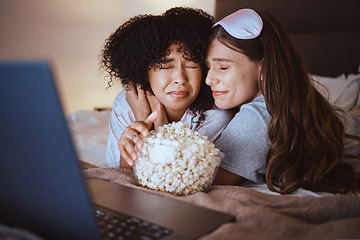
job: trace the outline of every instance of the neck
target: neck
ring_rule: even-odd
[[[183,111],[180,111],[165,109],[166,113],[169,123],[173,122],[177,122],[181,120],[182,117],[186,111],[187,110]]]

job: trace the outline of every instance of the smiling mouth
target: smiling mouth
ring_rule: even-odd
[[[189,94],[187,91],[172,91],[168,93],[171,97],[177,98],[179,99],[187,97]]]
[[[226,91],[217,91],[213,90],[212,93],[213,97],[218,97],[223,95],[228,92]]]

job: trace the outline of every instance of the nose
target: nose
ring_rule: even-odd
[[[207,73],[206,80],[205,78],[205,83],[210,86],[214,86],[219,83],[219,81],[216,77],[212,70],[210,68]]]
[[[177,71],[174,72],[173,80],[174,84],[179,85],[185,85],[188,81],[187,73],[186,72],[183,66],[179,66],[181,67],[178,67]]]

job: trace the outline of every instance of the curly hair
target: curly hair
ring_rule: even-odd
[[[119,27],[106,41],[101,56],[101,67],[110,75],[109,86],[113,85],[113,80],[118,79],[125,89],[131,85],[140,85],[142,89],[152,93],[148,74],[151,67],[161,66],[161,60],[167,55],[170,45],[177,44],[183,47],[181,51],[191,57],[193,61],[201,63],[202,69],[202,80],[200,93],[191,105],[190,109],[193,113],[198,110],[202,112],[213,107],[214,101],[211,95],[210,88],[205,84],[206,72],[205,60],[207,48],[207,43],[211,28],[214,22],[214,18],[205,12],[199,9],[178,7],[170,9],[161,15],[141,15],[131,18]]]

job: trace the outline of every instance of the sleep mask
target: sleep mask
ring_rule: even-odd
[[[260,35],[263,26],[263,22],[261,18],[254,10],[250,9],[241,9],[227,16],[219,21],[212,26],[214,27],[220,25],[232,36],[238,39],[251,39],[255,38]]]

